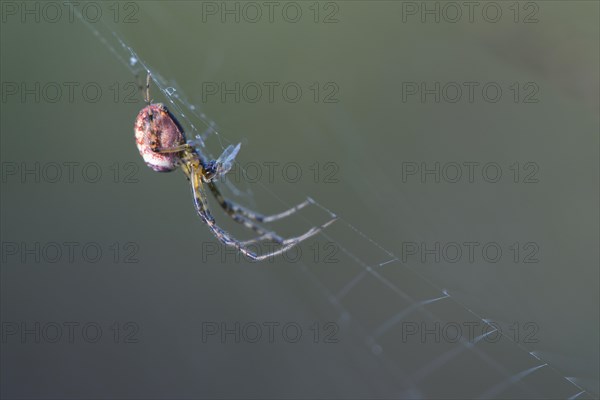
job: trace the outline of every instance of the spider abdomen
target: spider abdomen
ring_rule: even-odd
[[[137,147],[142,157],[148,166],[155,171],[160,172],[169,172],[178,168],[180,159],[181,152],[174,152],[168,153],[156,152],[160,149],[170,149],[184,144],[185,140],[183,130],[174,117],[163,104],[151,104],[142,109],[135,120],[134,129]]]

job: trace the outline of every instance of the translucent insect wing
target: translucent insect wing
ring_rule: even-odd
[[[226,148],[216,161],[216,171],[215,178],[221,177],[227,173],[233,167],[233,163],[241,147],[241,143],[238,143],[236,146],[230,145]]]

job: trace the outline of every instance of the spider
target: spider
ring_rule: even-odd
[[[150,99],[150,84],[151,76],[149,72],[146,79],[145,98],[146,105],[139,113],[135,121],[134,128],[137,147],[148,167],[157,172],[172,172],[180,167],[190,183],[196,212],[203,221],[222,244],[233,247],[252,260],[262,260],[283,253],[299,243],[315,235],[335,221],[335,216],[323,225],[313,227],[300,236],[284,239],[274,232],[267,230],[259,224],[272,222],[291,215],[312,203],[310,198],[289,209],[274,215],[262,215],[225,198],[216,185],[215,180],[223,176],[232,168],[234,160],[242,144],[228,146],[217,160],[206,160],[194,145],[193,141],[186,140],[183,128],[166,106],[160,103],[153,103]],[[218,226],[208,207],[205,191],[205,186],[209,189],[222,209],[234,220],[257,233],[257,237],[244,241],[240,241]],[[249,249],[248,245],[269,239],[282,246],[272,251],[259,255]]]

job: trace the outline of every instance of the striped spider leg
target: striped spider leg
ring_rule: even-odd
[[[201,164],[192,161],[187,164],[184,170],[190,181],[195,208],[200,217],[209,227],[218,240],[225,245],[233,247],[252,260],[262,260],[285,252],[301,242],[315,235],[335,221],[335,217],[319,227],[313,227],[300,236],[284,239],[275,233],[264,229],[256,222],[265,221],[272,221],[283,218],[292,214],[304,206],[300,205],[273,216],[263,216],[240,206],[224,198],[220,193],[214,182],[204,182],[203,177],[205,173]],[[253,239],[245,241],[239,241],[217,225],[207,206],[206,196],[203,187],[206,183],[221,206],[231,218],[256,232],[259,236]],[[270,239],[281,245],[278,249],[259,255],[246,247],[250,244],[259,242],[266,239]]]

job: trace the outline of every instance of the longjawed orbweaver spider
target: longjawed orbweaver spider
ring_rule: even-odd
[[[190,183],[196,212],[220,242],[225,245],[234,247],[252,260],[260,260],[283,253],[304,240],[318,233],[336,220],[335,216],[323,225],[312,228],[300,236],[285,239],[273,232],[267,230],[259,224],[272,222],[289,216],[314,202],[310,198],[287,210],[277,214],[266,216],[248,209],[225,198],[218,189],[215,180],[224,175],[232,168],[234,160],[242,144],[228,146],[217,160],[208,161],[197,151],[192,142],[186,140],[183,129],[172,113],[162,103],[152,103],[150,99],[150,72],[146,80],[145,101],[147,105],[139,113],[135,121],[134,128],[137,147],[143,159],[150,168],[158,172],[169,172],[181,168]],[[239,241],[217,225],[208,208],[203,185],[207,186],[227,215],[237,222],[256,232],[260,236],[244,241]],[[248,244],[257,243],[267,239],[271,240],[282,246],[275,250],[259,255],[247,248]]]

